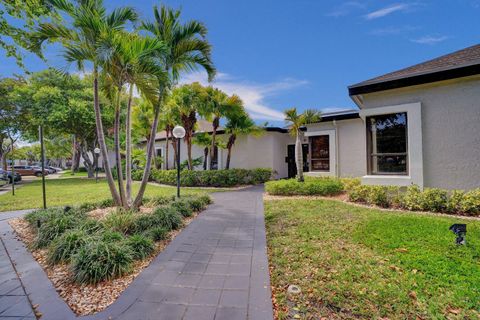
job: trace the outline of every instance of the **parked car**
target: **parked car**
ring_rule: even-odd
[[[61,169],[60,168],[56,168],[51,166],[45,165],[44,168],[50,173],[48,174],[53,174],[59,171],[61,171]],[[34,167],[41,168],[41,163],[36,163],[34,166]]]
[[[13,181],[13,175],[12,171],[7,171],[0,168],[0,179],[7,181],[8,183],[12,183]],[[22,179],[21,175],[17,172],[16,171],[14,175],[15,177],[15,182],[18,182],[22,180]]]
[[[42,172],[41,168],[31,166],[17,165],[12,167],[14,168],[14,170],[23,176],[35,176],[39,177],[42,176]],[[48,171],[46,170],[44,170],[44,174],[47,175],[48,175]],[[8,169],[11,170],[11,168]]]

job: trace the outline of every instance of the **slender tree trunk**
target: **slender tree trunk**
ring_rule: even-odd
[[[177,161],[178,150],[177,149],[177,139],[173,137],[172,136],[172,140],[171,142],[173,149],[174,153],[174,157],[173,168],[176,169]]]
[[[233,146],[236,140],[236,134],[231,134],[227,143],[227,156],[225,169],[228,170],[230,167],[231,155]]]
[[[206,147],[204,149],[204,157],[203,170],[207,170],[208,161],[208,157],[209,149],[210,148]]]
[[[4,140],[3,136],[0,136],[0,158],[2,165],[3,170],[7,170],[7,166],[6,155],[3,148]]]
[[[187,148],[188,160],[188,164],[189,170],[193,170],[192,152],[192,141],[191,136],[187,141]]]
[[[79,149],[80,149],[81,155],[84,161],[84,165],[87,171],[88,178],[94,178],[94,171],[95,169],[94,164],[90,159],[88,152],[88,146],[86,142],[85,141],[85,145],[82,144]],[[93,152],[92,153],[92,154],[95,159],[95,156]]]
[[[304,181],[303,168],[303,152],[302,143],[303,133],[299,130],[298,130],[296,135],[295,152],[295,156],[297,171],[297,179],[300,183]]]
[[[72,147],[72,155],[71,160],[72,158],[71,165],[71,175],[74,175],[75,171],[75,160],[77,152],[75,151],[77,150],[76,145],[77,144],[76,140],[76,136],[74,135],[73,134]]]
[[[112,174],[108,156],[108,150],[106,146],[100,107],[99,103],[98,90],[98,70],[96,66],[94,66],[94,105],[96,126],[98,142],[100,148],[103,161],[103,167],[105,171],[106,177],[111,194],[114,201],[117,206],[121,204],[121,200],[115,186],[115,183]]]
[[[119,190],[120,202],[122,206],[126,209],[128,209],[128,204],[126,200],[125,193],[124,179],[123,174],[123,170],[121,161],[120,146],[120,107],[121,87],[119,87],[117,93],[115,109],[114,128],[114,147],[116,163],[117,178],[117,182]]]
[[[154,119],[151,128],[150,134],[150,138],[147,145],[147,155],[146,164],[142,179],[138,193],[133,203],[133,207],[137,208],[141,205],[146,187],[150,176],[152,158],[155,140],[155,135],[157,131],[160,110],[163,100],[164,88],[160,88],[159,96],[157,104],[155,108],[154,115]]]
[[[217,117],[215,117],[212,123],[212,129],[213,127],[212,136],[212,140],[210,154],[211,155],[210,162],[210,170],[213,170],[214,168],[214,154],[216,143],[216,134],[219,124],[219,118]]]
[[[126,126],[126,199],[129,205],[131,204],[131,198],[132,178],[132,174],[131,170],[132,164],[132,158],[131,151],[132,153],[131,138],[132,125],[131,120],[131,108],[133,92],[133,84],[130,84],[129,95],[127,107]]]
[[[166,132],[166,138],[165,155],[165,170],[169,170],[169,136],[170,134],[168,126],[167,125]]]

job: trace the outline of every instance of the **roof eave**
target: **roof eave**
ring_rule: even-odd
[[[353,85],[348,87],[349,95],[352,96],[394,89],[442,81],[466,77],[480,74],[480,64],[474,64],[461,67],[423,74],[386,81],[364,84]]]

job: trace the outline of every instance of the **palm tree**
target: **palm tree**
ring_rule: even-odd
[[[104,71],[111,79],[117,91],[117,95],[115,107],[114,144],[119,191],[122,204],[125,208],[129,208],[131,204],[131,193],[132,179],[131,175],[132,159],[131,131],[132,127],[131,115],[132,111],[131,107],[134,87],[140,90],[145,97],[154,98],[156,94],[154,75],[162,76],[163,70],[152,57],[161,53],[164,48],[163,44],[156,39],[123,32],[116,32],[104,39],[100,46],[99,51],[104,67]],[[120,97],[126,83],[129,86],[126,116],[126,191],[125,190],[120,152],[120,138],[119,134],[120,128]]]
[[[302,142],[304,134],[303,135],[302,127],[310,123],[319,122],[321,119],[321,114],[319,111],[311,109],[306,110],[299,115],[296,108],[292,108],[284,111],[285,117],[285,121],[289,122],[290,128],[290,133],[296,137],[295,148],[295,159],[297,171],[297,178],[299,182],[304,182],[303,169],[303,159]]]
[[[250,118],[247,112],[242,108],[237,108],[236,112],[230,112],[227,119],[228,119],[225,127],[225,131],[229,136],[226,144],[227,152],[227,156],[225,169],[229,170],[230,165],[232,150],[238,136],[243,135],[247,135],[251,134],[255,135],[259,135],[263,133],[262,129],[255,125],[254,121]]]
[[[165,170],[169,170],[169,144],[171,139],[171,141],[174,152],[174,168],[176,165],[177,147],[176,138],[172,136],[172,131],[176,124],[180,123],[180,119],[178,109],[175,105],[171,103],[167,103],[164,107],[161,119],[161,123],[164,130],[166,134],[165,163]]]
[[[98,49],[101,42],[106,36],[123,29],[126,23],[137,19],[137,14],[132,8],[126,7],[118,8],[107,14],[102,0],[89,0],[79,1],[74,4],[66,0],[48,0],[47,2],[64,15],[68,17],[68,21],[40,23],[31,37],[32,43],[31,49],[41,54],[42,44],[46,41],[60,43],[64,49],[64,56],[67,62],[74,62],[79,70],[84,71],[85,62],[91,62],[93,66],[94,107],[98,142],[103,160],[107,180],[113,199],[118,206],[123,204],[115,185],[110,166],[105,138],[99,101],[99,73],[102,67]]]
[[[212,136],[205,132],[201,132],[203,133],[198,133],[194,136],[193,140],[193,144],[195,144],[201,147],[203,147],[204,153],[203,166],[203,170],[207,170],[208,158],[209,148],[211,145]]]
[[[187,146],[187,161],[189,170],[193,170],[192,159],[192,140],[197,120],[197,114],[203,102],[202,99],[203,87],[198,83],[194,83],[185,85],[175,88],[169,98],[169,104],[177,108],[181,123],[185,130],[185,135],[184,139]]]
[[[142,201],[144,192],[149,179],[155,139],[154,139],[158,124],[159,115],[164,99],[165,95],[178,80],[182,72],[195,70],[200,67],[207,71],[209,80],[212,80],[216,72],[215,68],[211,60],[211,47],[209,43],[206,39],[207,29],[202,23],[194,20],[184,23],[180,22],[180,10],[174,10],[162,5],[160,8],[156,6],[154,8],[154,22],[144,22],[140,28],[149,32],[166,46],[166,52],[158,57],[163,67],[167,78],[158,78],[158,99],[154,111],[154,119],[152,124],[150,140],[148,141],[147,152],[147,160],[139,191],[134,202],[134,207],[138,207]]]
[[[214,87],[210,86],[205,89],[205,110],[203,110],[203,116],[208,120],[212,121],[212,132],[211,141],[210,154],[213,155],[216,144],[216,134],[222,117],[226,117],[233,109],[241,105],[242,103],[241,99],[236,95],[229,96],[222,91],[217,88],[212,88]],[[214,169],[214,162],[215,160],[213,156],[211,156],[210,161],[210,169]]]

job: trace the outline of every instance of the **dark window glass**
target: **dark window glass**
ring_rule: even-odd
[[[368,132],[369,170],[369,174],[408,174],[408,168],[407,123],[407,113],[392,114],[367,117]]]
[[[323,135],[321,136],[317,136],[311,137],[311,167],[312,171],[329,171],[330,169],[329,141],[329,135]]]

